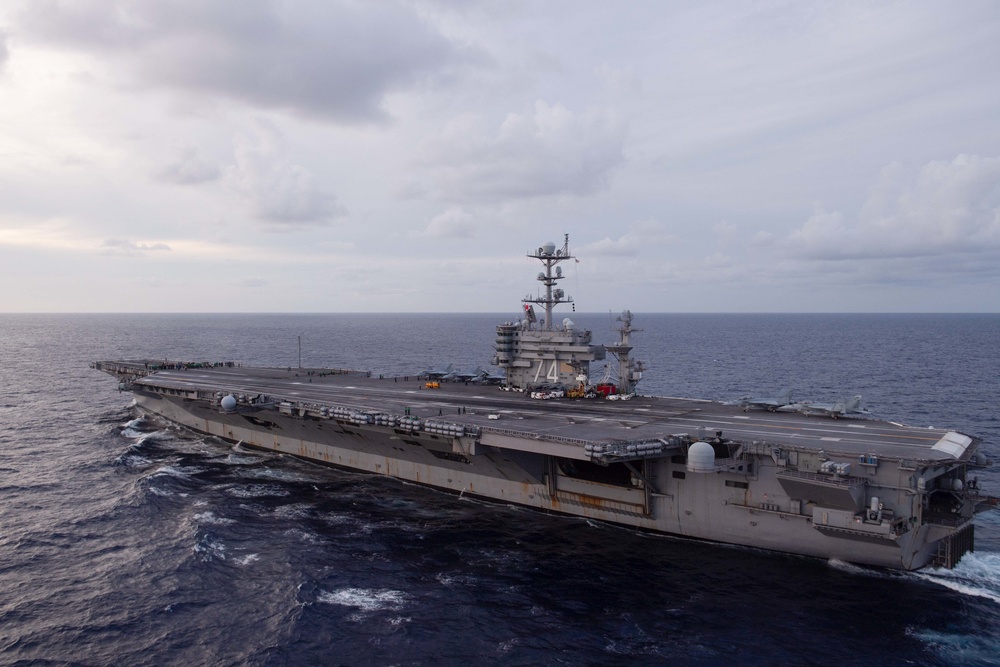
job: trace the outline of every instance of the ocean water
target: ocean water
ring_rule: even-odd
[[[1000,665],[1000,512],[979,516],[976,549],[953,570],[894,573],[840,563],[649,535],[582,520],[461,498],[375,476],[336,471],[198,436],[138,413],[112,378],[87,367],[92,360],[134,357],[186,358],[287,366],[302,364],[370,369],[376,373],[410,373],[449,361],[460,368],[489,364],[495,325],[511,315],[0,315],[0,665],[647,665]],[[792,387],[798,399],[831,400],[857,392],[880,415],[918,425],[948,426],[981,436],[988,456],[1000,459],[1000,315],[646,315],[638,314],[635,355],[648,363],[641,393],[727,399]],[[613,341],[613,317],[606,314],[571,314],[601,341]],[[980,484],[1000,496],[1000,471],[981,473]]]

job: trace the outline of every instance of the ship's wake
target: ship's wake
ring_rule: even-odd
[[[965,595],[986,598],[1000,605],[1000,553],[992,552],[973,552],[965,555],[953,570],[939,568],[929,569],[914,573],[916,577],[945,587]]]

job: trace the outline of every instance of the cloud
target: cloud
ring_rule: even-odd
[[[641,242],[635,235],[628,233],[616,240],[612,240],[609,236],[603,239],[589,244],[581,249],[580,253],[589,256],[622,257],[638,257],[641,247]]]
[[[134,257],[139,256],[149,251],[154,251],[171,250],[170,246],[164,243],[140,243],[132,241],[128,239],[107,239],[100,246],[103,250],[103,254],[118,256]]]
[[[427,144],[423,166],[438,198],[451,201],[495,201],[565,194],[583,196],[592,194],[608,187],[612,171],[624,161],[623,147],[627,131],[626,123],[611,112],[598,110],[574,113],[560,104],[550,105],[539,99],[530,114],[509,113],[497,130],[491,131],[484,127],[480,117],[464,116],[453,119],[439,136]]]
[[[84,51],[107,58],[112,70],[128,84],[141,87],[161,87],[227,97],[260,108],[289,110],[301,114],[347,123],[386,121],[387,115],[382,106],[386,93],[406,88],[460,63],[468,55],[439,33],[405,3],[359,2],[340,0],[288,3],[277,0],[245,0],[235,4],[184,0],[32,0],[20,16],[21,31],[28,37],[57,47]]]
[[[9,57],[9,50],[7,46],[7,35],[5,31],[0,30],[0,72],[1,74]]]
[[[640,94],[642,91],[642,85],[632,66],[628,66],[621,68],[614,68],[605,63],[594,69],[594,73],[597,77],[609,91],[614,94]]]
[[[425,234],[432,237],[463,238],[471,238],[475,231],[475,218],[458,207],[453,207],[433,218],[427,228]]]
[[[615,240],[608,237],[586,245],[580,249],[579,254],[586,256],[626,257],[638,257],[643,250],[656,246],[660,246],[676,241],[675,237],[667,232],[665,225],[655,220],[647,220],[631,224],[627,232]]]
[[[712,226],[712,235],[721,242],[729,242],[735,239],[739,230],[737,226],[727,221],[722,221]]]
[[[262,278],[256,277],[242,277],[232,280],[229,284],[235,287],[248,288],[254,289],[264,287],[268,285],[268,281]]]
[[[272,126],[260,120],[251,133],[242,133],[236,137],[235,164],[227,169],[225,177],[228,183],[243,196],[253,215],[263,221],[286,228],[308,225],[327,224],[334,218],[344,215],[346,211],[336,203],[336,197],[325,189],[322,183],[304,166],[292,163],[287,156],[281,134]]]
[[[993,158],[962,154],[950,162],[936,161],[926,164],[913,179],[907,179],[900,165],[890,165],[883,169],[867,200],[855,218],[850,218],[838,211],[829,211],[819,206],[811,217],[783,241],[784,248],[790,255],[823,260],[901,258],[939,258],[957,254],[986,252],[1000,256],[1000,157]]]
[[[166,181],[182,185],[196,184],[216,180],[221,176],[221,171],[218,165],[201,156],[196,148],[189,147],[184,149],[176,160],[167,165],[158,172],[157,176]]]

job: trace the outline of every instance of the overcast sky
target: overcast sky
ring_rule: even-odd
[[[0,312],[268,312],[516,312],[524,295],[536,291],[538,266],[525,253],[568,232],[577,263],[566,265],[562,286],[583,312],[950,311],[1000,312],[1000,2],[645,2],[527,1],[33,0],[0,5]]]

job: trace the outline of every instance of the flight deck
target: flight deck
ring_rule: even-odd
[[[813,416],[757,410],[744,411],[741,406],[696,399],[636,396],[628,400],[584,399],[532,399],[522,392],[503,391],[497,386],[458,382],[442,382],[434,389],[417,376],[375,377],[318,369],[270,369],[234,367],[160,370],[136,381],[136,385],[181,391],[219,392],[267,397],[272,401],[333,406],[410,415],[421,418],[438,418],[491,430],[513,431],[536,439],[573,440],[592,443],[643,440],[685,434],[698,439],[715,437],[720,430],[725,438],[745,442],[756,442],[792,449],[804,448],[860,457],[871,454],[879,457],[914,461],[959,460],[972,438],[943,429],[914,427],[872,418]]]

